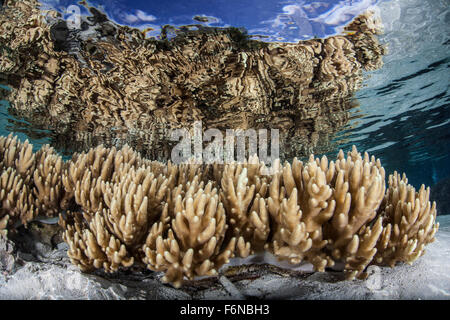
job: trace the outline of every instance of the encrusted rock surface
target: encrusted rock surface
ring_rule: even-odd
[[[450,270],[450,216],[441,216],[437,219],[441,224],[436,241],[427,247],[427,254],[419,259],[414,265],[400,265],[393,269],[386,267],[372,269],[372,274],[365,280],[341,281],[343,276],[341,272],[312,273],[303,267],[296,271],[273,266],[256,264],[238,267],[230,267],[222,271],[219,277],[209,278],[188,282],[180,290],[160,283],[161,273],[104,275],[100,274],[84,274],[71,265],[65,254],[66,248],[61,244],[46,254],[47,260],[43,257],[38,259],[30,255],[15,251],[11,242],[0,241],[0,259],[2,271],[0,278],[0,299],[251,299],[255,298],[272,299],[450,299],[450,281],[448,277]],[[5,266],[12,264],[4,261],[11,261],[14,266],[12,271],[5,271]]]
[[[0,236],[0,270],[3,274],[7,274],[12,272],[15,270],[16,266],[16,258],[14,254],[14,245],[13,243],[2,236]]]

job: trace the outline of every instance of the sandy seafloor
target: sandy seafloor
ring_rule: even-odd
[[[341,281],[342,277],[341,272],[311,273],[307,272],[301,276],[282,274],[268,270],[261,272],[258,277],[231,281],[222,275],[212,286],[202,286],[197,288],[191,283],[188,288],[176,289],[159,281],[161,274],[139,279],[128,276],[107,279],[98,275],[80,273],[76,266],[71,265],[65,254],[66,249],[63,244],[59,250],[53,250],[36,260],[23,263],[12,272],[0,274],[0,299],[239,299],[252,298],[275,299],[450,299],[450,215],[437,217],[440,226],[435,242],[427,246],[427,252],[412,265],[399,265],[394,268],[384,267],[370,267],[371,274],[367,280]],[[0,266],[4,266],[6,259],[0,248]],[[235,264],[244,261],[234,261]]]

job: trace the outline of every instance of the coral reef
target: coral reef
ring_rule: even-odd
[[[61,179],[62,172],[65,166],[61,157],[57,155],[49,145],[46,145],[37,152],[33,154],[32,145],[27,142],[22,143],[15,137],[11,134],[7,137],[0,137],[0,168],[1,172],[0,181],[0,201],[1,205],[0,212],[0,234],[6,235],[8,231],[14,224],[18,220],[25,224],[34,218],[39,215],[50,216],[59,214],[61,212],[60,203],[65,195],[65,191]]]
[[[435,223],[436,205],[429,202],[430,191],[423,186],[417,191],[396,173],[389,176],[387,189],[385,172],[379,160],[354,149],[346,155],[341,150],[335,161],[312,156],[304,163],[296,158],[283,164],[277,159],[273,175],[264,175],[264,164],[254,155],[243,163],[178,165],[149,160],[124,143],[131,142],[150,159],[168,159],[171,148],[167,140],[171,129],[190,126],[194,121],[201,120],[205,128],[280,129],[282,157],[304,157],[328,143],[329,136],[347,123],[353,94],[361,85],[362,71],[380,69],[385,51],[375,38],[381,26],[371,13],[358,16],[345,28],[346,34],[296,43],[266,43],[252,40],[236,28],[201,28],[195,31],[183,30],[172,41],[148,39],[138,30],[114,24],[92,7],[92,17],[83,17],[79,30],[72,30],[56,11],[43,13],[37,0],[8,0],[0,14],[0,82],[7,84],[11,90],[1,90],[11,104],[10,111],[34,123],[52,128],[58,138],[53,145],[79,144],[84,152],[74,154],[67,163],[47,145],[34,153],[31,145],[11,136],[0,138],[0,233],[6,235],[40,215],[58,216],[71,262],[84,271],[99,269],[114,273],[122,268],[164,271],[163,280],[179,287],[185,279],[215,275],[233,257],[246,257],[266,250],[294,265],[307,261],[319,272],[343,263],[347,278],[364,277],[369,264],[394,265],[400,262],[411,263],[424,254],[424,246],[433,241],[439,225]]]
[[[177,195],[173,219],[163,214],[160,222],[153,225],[142,248],[145,253],[143,262],[147,264],[149,269],[157,271],[165,271],[164,282],[171,282],[176,286],[180,286],[184,276],[192,279],[196,275],[201,276],[218,274],[218,270],[223,264],[228,263],[230,258],[234,256],[236,241],[234,237],[224,243],[227,227],[227,222],[224,207],[218,200],[217,189],[212,189],[212,183],[208,183],[204,188],[195,181],[188,185],[185,196]],[[164,211],[167,215],[167,204]]]
[[[237,28],[218,29],[201,27],[195,31],[189,30],[179,31],[173,40],[161,40],[147,39],[139,30],[114,24],[93,8],[89,8],[93,16],[82,18],[80,29],[72,30],[56,11],[41,13],[36,0],[16,1],[7,1],[0,18],[0,75],[12,91],[4,91],[11,104],[11,112],[28,120],[51,128],[59,134],[54,136],[53,146],[66,147],[70,150],[77,146],[83,152],[99,142],[109,146],[118,139],[154,159],[167,159],[167,133],[169,129],[190,126],[194,120],[203,120],[205,128],[273,128],[281,130],[281,142],[287,136],[293,143],[283,145],[281,151],[291,156],[306,156],[313,152],[323,151],[332,134],[344,126],[349,120],[348,110],[356,104],[351,101],[354,92],[361,86],[362,70],[373,70],[381,67],[384,50],[375,36],[380,30],[379,21],[369,13],[359,16],[345,28],[346,34],[323,39],[314,39],[295,43],[268,43],[252,40]]]
[[[59,215],[60,224],[63,228],[63,238],[69,244],[68,256],[83,272],[98,269],[113,273],[121,268],[145,268],[166,273],[162,280],[180,286],[185,278],[213,275],[233,257],[244,257],[267,250],[280,259],[295,264],[305,261],[311,263],[316,271],[323,271],[342,262],[348,279],[366,276],[366,268],[371,264],[395,266],[399,262],[411,263],[424,254],[424,246],[432,242],[439,225],[436,220],[436,204],[429,201],[430,189],[422,185],[418,192],[409,184],[406,176],[395,173],[389,176],[386,190],[385,172],[379,159],[365,153],[361,155],[355,147],[345,155],[341,149],[335,161],[311,157],[304,163],[296,159],[283,165],[276,161],[273,174],[263,175],[264,164],[255,156],[242,163],[200,165],[195,163],[178,165],[147,160],[127,146],[119,150],[100,146],[85,153],[75,154],[71,160],[65,163],[47,146],[33,154],[30,143],[21,143],[11,136],[0,139],[1,187],[1,221],[2,233],[7,234],[6,230],[14,230],[14,221],[28,222],[38,214]]]
[[[437,214],[436,207],[436,203],[431,204],[429,200],[430,192],[430,188],[425,189],[423,184],[418,192],[409,184],[405,174],[402,177],[396,172],[389,177],[389,188],[385,197],[382,215],[386,220],[386,225],[383,230],[380,241],[377,246],[377,262],[383,262],[393,266],[399,261],[411,263],[424,254],[424,246],[434,240],[434,236],[438,228],[434,223]]]

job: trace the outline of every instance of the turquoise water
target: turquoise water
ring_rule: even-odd
[[[266,1],[243,3],[239,1],[191,1],[187,4],[183,1],[160,2],[152,1],[95,1],[89,2],[102,9],[116,22],[142,28],[154,28],[148,35],[157,37],[163,25],[170,24],[176,26],[200,22],[192,20],[194,16],[206,17],[207,22],[201,22],[209,26],[232,26],[246,28],[251,36],[263,35],[263,41],[281,41],[292,42],[317,36],[324,37],[338,33],[341,27],[358,14],[369,8],[373,9],[381,16],[385,31],[380,37],[381,42],[388,46],[389,52],[384,58],[384,67],[379,70],[365,73],[364,87],[356,95],[360,106],[352,110],[352,119],[343,131],[335,135],[336,146],[327,153],[334,156],[339,149],[349,150],[352,144],[380,158],[387,172],[399,171],[405,172],[414,187],[424,183],[431,186],[443,179],[450,177],[450,93],[449,88],[450,72],[450,6],[448,1],[429,0],[425,1],[410,0],[380,1]],[[3,100],[0,104],[0,132],[3,136],[14,131],[22,140],[29,139],[37,150],[43,144],[51,142],[53,133],[47,128],[38,128],[25,121],[16,118],[8,112],[8,102]],[[44,1],[45,6],[62,10],[70,4],[77,4],[72,1]]]
[[[45,144],[50,144],[52,132],[43,128],[38,128],[34,125],[22,119],[18,119],[10,114],[9,109],[10,105],[8,101],[4,100],[0,100],[0,134],[5,136],[13,132],[22,141],[29,140],[33,145],[33,151],[37,151]]]
[[[355,110],[354,115],[356,119],[349,124],[352,128],[347,131],[349,142],[344,145],[356,144],[360,148],[366,150],[380,158],[387,172],[395,170],[406,172],[410,182],[416,186],[422,184],[433,185],[439,180],[450,177],[450,24],[449,1],[385,1],[379,5],[380,13],[386,31],[379,39],[388,45],[389,54],[383,58],[385,64],[382,69],[368,73],[364,88],[356,94],[360,104],[360,110]]]
[[[423,59],[419,61],[414,59],[422,57],[414,57],[404,61],[396,62],[401,67],[408,64],[414,66],[412,71],[383,83],[375,83],[372,87],[366,88],[357,93],[357,97],[361,104],[360,110],[353,111],[355,119],[349,126],[354,126],[345,132],[346,137],[350,141],[342,146],[347,149],[352,144],[356,144],[360,148],[377,155],[381,160],[387,171],[400,170],[407,172],[411,183],[416,186],[424,183],[428,185],[433,185],[441,178],[450,176],[450,100],[448,80],[450,57],[437,57],[436,61]],[[374,77],[385,76],[385,71],[375,72]]]

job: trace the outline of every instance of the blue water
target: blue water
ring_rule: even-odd
[[[398,1],[384,1],[378,5],[386,32],[380,38],[382,42],[387,44],[390,52],[384,59],[384,68],[368,73],[364,89],[360,90],[356,95],[361,105],[359,110],[354,111],[356,119],[351,122],[346,133],[349,140],[344,146],[355,144],[360,148],[380,157],[387,172],[397,170],[406,173],[411,184],[418,186],[422,183],[432,186],[439,180],[450,176],[450,10],[450,2],[430,0],[426,1]]]
[[[382,69],[366,73],[364,87],[355,95],[361,105],[352,111],[352,119],[345,129],[334,137],[337,147],[328,153],[334,155],[340,147],[348,151],[353,143],[361,150],[365,150],[380,158],[388,174],[395,170],[406,173],[411,183],[417,187],[421,184],[432,185],[442,179],[450,177],[450,96],[449,91],[450,69],[450,2],[446,0],[412,0],[308,1],[230,0],[208,1],[204,0],[182,1],[138,1],[109,0],[105,1],[92,1],[88,3],[103,10],[115,22],[145,29],[152,28],[146,36],[157,38],[163,26],[168,24],[174,26],[197,24],[222,27],[229,26],[245,28],[251,36],[264,36],[261,40],[294,42],[315,37],[324,37],[339,33],[342,27],[358,14],[370,8],[379,14],[386,30],[380,37],[381,42],[388,45],[389,53],[383,59],[385,64]],[[0,101],[0,131],[3,135],[15,130],[22,139],[29,138],[37,147],[49,141],[47,129],[34,127],[9,115],[7,111],[8,102]],[[62,12],[75,1],[44,1],[44,8],[56,8]],[[194,16],[206,17],[207,22],[194,21]]]
[[[37,151],[45,144],[50,144],[52,132],[48,130],[42,128],[38,128],[28,122],[24,120],[15,118],[15,117],[10,115],[8,111],[9,107],[9,102],[5,100],[0,100],[0,135],[7,135],[12,132],[22,141],[29,140],[33,145],[33,151]]]

